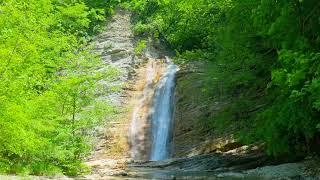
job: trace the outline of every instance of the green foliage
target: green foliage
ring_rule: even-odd
[[[101,75],[94,71],[96,65],[102,62],[87,50],[81,47],[86,45],[80,40],[93,33],[91,28],[104,20],[104,12],[87,5],[85,1],[31,0],[27,2],[19,0],[0,1],[0,131],[0,173],[32,174],[39,175],[61,173],[71,175],[82,173],[86,168],[81,164],[90,149],[89,141],[92,128],[102,122],[107,114],[111,114],[113,110],[110,106],[95,101],[96,85],[99,79],[111,80],[117,74],[115,70],[111,69]]]
[[[269,142],[270,145],[272,145],[282,136],[289,138],[282,146],[286,146],[283,149],[288,149],[295,150],[296,148],[306,150],[308,145],[298,142],[310,139],[319,131],[316,127],[318,123],[319,111],[319,97],[320,87],[319,80],[320,58],[319,53],[304,53],[287,50],[283,50],[279,52],[279,64],[277,68],[273,69],[272,74],[272,80],[269,85],[270,94],[278,95],[273,98],[274,103],[258,117],[258,125],[261,126],[271,126],[272,128],[266,130],[262,135],[273,134],[273,136],[266,138]],[[271,146],[272,148],[268,150],[274,154],[281,153],[282,149],[278,149],[278,146]],[[294,146],[298,144],[300,146]]]
[[[151,30],[151,26],[148,24],[143,24],[140,22],[139,22],[135,24],[133,31],[135,35],[142,35],[146,32],[152,31]]]
[[[135,48],[135,50],[134,50],[136,55],[141,55],[144,50],[146,49],[147,45],[147,41],[145,40],[139,40]]]
[[[213,64],[212,69],[205,71],[206,75],[203,79],[206,83],[205,91],[209,93],[207,98],[224,104],[214,116],[202,120],[203,126],[213,129],[220,129],[233,123],[238,123],[242,129],[240,133],[241,139],[248,143],[257,142],[265,142],[267,150],[271,155],[293,154],[297,152],[304,153],[311,150],[311,146],[319,135],[320,124],[319,120],[320,114],[319,88],[320,84],[319,76],[320,70],[319,61],[320,33],[319,29],[320,3],[316,0],[290,0],[284,1],[262,0],[245,0],[241,1],[229,0],[219,0],[215,1],[203,0],[187,0],[148,1],[136,0],[130,3],[132,9],[136,14],[136,28],[139,34],[147,33],[156,34],[176,50],[179,57],[176,63],[185,63],[190,60],[207,61]]]

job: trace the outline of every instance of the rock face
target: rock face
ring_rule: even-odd
[[[135,70],[135,66],[142,61],[134,55],[134,37],[131,28],[130,18],[131,16],[130,12],[122,9],[117,9],[115,14],[107,25],[105,31],[99,35],[94,38],[93,42],[94,48],[94,52],[102,58],[104,64],[100,67],[102,71],[106,68],[110,66],[114,67],[120,71],[120,75],[112,84],[108,84],[103,81],[99,82],[103,85],[105,92],[110,92],[115,87],[123,87],[134,76]],[[122,91],[117,91],[110,94],[106,97],[101,97],[106,100],[110,100],[112,105],[121,106],[125,102],[125,98]]]
[[[120,113],[113,117],[107,119],[107,125],[102,127],[97,127],[97,140],[94,151],[86,163],[90,167],[92,168],[93,174],[85,177],[87,179],[97,179],[117,174],[122,174],[125,164],[129,161],[128,150],[128,143],[127,139],[130,121],[127,110],[124,108],[129,108],[130,104],[131,92],[134,86],[131,84],[136,77],[137,65],[141,63],[141,60],[134,55],[134,37],[133,35],[130,21],[131,13],[122,9],[117,9],[111,20],[106,25],[105,31],[94,38],[92,44],[94,48],[94,53],[101,57],[104,63],[97,67],[100,71],[104,71],[113,67],[115,71],[119,71],[119,76],[110,83],[110,80],[102,80],[98,83],[102,86],[97,101],[100,101],[111,104],[121,110]]]
[[[219,151],[227,151],[241,146],[241,144],[236,143],[232,135],[234,130],[228,129],[221,133],[210,131],[210,133],[206,133],[206,127],[208,130],[208,124],[214,122],[209,118],[218,111],[225,102],[224,100],[212,100],[210,96],[203,90],[206,88],[205,79],[207,78],[205,73],[208,68],[206,63],[200,62],[194,62],[183,66],[178,74],[177,81],[177,85],[175,94],[176,98],[175,109],[175,116],[174,139],[173,137],[174,145],[174,151],[173,158],[189,157]]]

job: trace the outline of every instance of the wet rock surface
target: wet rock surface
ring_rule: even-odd
[[[143,178],[150,179],[148,178],[157,179],[264,179],[269,180],[276,179],[281,180],[286,179],[290,179],[294,180],[297,179],[316,180],[320,179],[319,167],[319,163],[314,160],[306,159],[302,161],[294,163],[287,163],[276,165],[270,165],[266,166],[266,164],[271,164],[274,162],[269,160],[264,154],[256,155],[247,155],[243,156],[220,154],[208,154],[204,155],[187,158],[171,159],[163,161],[138,163],[132,164],[130,165],[130,169],[128,175],[130,177]]]

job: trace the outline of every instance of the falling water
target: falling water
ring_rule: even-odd
[[[178,69],[177,66],[172,63],[168,57],[165,61],[150,59],[147,64],[144,81],[144,87],[137,99],[138,100],[132,115],[132,121],[130,129],[131,159],[136,160],[160,160],[169,158],[170,154],[171,145],[170,141],[171,137],[173,108],[173,99],[175,83],[175,75]]]
[[[151,155],[150,160],[154,161],[166,159],[170,157],[171,142],[171,138],[170,133],[171,135],[173,120],[172,122],[173,112],[174,88],[175,86],[175,77],[178,67],[171,62],[169,58],[166,59],[168,65],[165,73],[161,78],[157,85],[155,92],[153,106],[153,110],[151,119],[152,123],[151,131],[152,133],[152,140]]]

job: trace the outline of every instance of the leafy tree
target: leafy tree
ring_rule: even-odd
[[[97,73],[94,68],[102,61],[90,53],[90,49],[85,47],[89,36],[93,33],[92,27],[97,25],[104,20],[103,14],[93,6],[88,6],[85,1],[36,0],[6,0],[0,2],[0,131],[0,172],[10,173],[33,174],[37,175],[61,173],[75,175],[83,172],[86,168],[81,164],[90,149],[89,143],[92,129],[114,111],[108,104],[95,102],[98,80],[103,79],[111,81],[117,73],[113,68],[102,74]],[[109,11],[106,3],[105,11]]]

